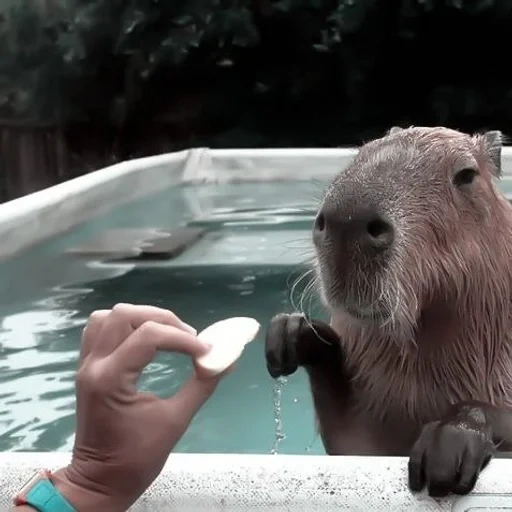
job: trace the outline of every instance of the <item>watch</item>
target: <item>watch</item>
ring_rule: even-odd
[[[51,481],[51,472],[48,470],[40,470],[26,483],[13,500],[15,506],[28,505],[40,512],[77,512],[76,510],[58,490]]]

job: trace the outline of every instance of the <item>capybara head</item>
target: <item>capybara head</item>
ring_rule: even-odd
[[[336,177],[327,190],[314,224],[313,237],[316,250],[316,263],[323,299],[332,312],[345,317],[347,322],[379,328],[403,338],[413,336],[424,312],[430,308],[477,307],[466,302],[477,294],[491,293],[494,300],[506,300],[499,293],[509,293],[509,288],[503,288],[503,262],[512,260],[512,218],[509,203],[495,185],[495,179],[501,175],[501,132],[493,131],[473,136],[443,127],[392,128],[386,136],[363,145],[347,169]],[[481,303],[480,308],[492,307],[491,303]]]

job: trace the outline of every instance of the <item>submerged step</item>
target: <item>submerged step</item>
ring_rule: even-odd
[[[178,227],[167,230],[154,228],[132,229],[120,229],[108,230],[78,246],[68,249],[66,253],[88,258],[95,258],[107,261],[114,261],[137,262],[138,260],[171,259],[180,255],[188,248],[199,240],[207,233],[207,229],[199,227]]]
[[[97,266],[133,265],[137,267],[155,267],[178,268],[190,267],[263,266],[294,266],[309,262],[314,255],[310,230],[248,230],[244,231],[225,232],[221,231],[207,233],[188,247],[185,251],[173,258],[161,259],[151,258],[133,258],[115,259],[111,258],[101,261],[91,261],[90,265]]]

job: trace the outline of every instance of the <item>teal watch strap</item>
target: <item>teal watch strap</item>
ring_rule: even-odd
[[[33,487],[26,493],[25,498],[28,504],[40,512],[77,512],[74,508],[59,492],[49,480],[40,480],[33,485]]]

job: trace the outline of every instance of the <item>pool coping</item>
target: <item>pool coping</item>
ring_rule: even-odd
[[[176,454],[170,456],[161,474],[131,510],[138,511],[172,510],[183,511],[214,511],[239,510],[291,511],[324,512],[346,510],[367,512],[372,511],[449,511],[458,512],[485,509],[508,510],[512,509],[512,486],[509,479],[510,461],[495,458],[482,473],[472,495],[464,497],[452,496],[438,501],[428,497],[425,492],[414,495],[407,489],[407,459],[399,457],[333,457],[313,455],[278,455]],[[43,467],[53,469],[65,466],[69,462],[71,453],[0,453],[0,505],[2,510],[8,507],[12,496],[35,471]]]
[[[20,251],[54,236],[66,232],[82,222],[103,215],[116,207],[179,184],[320,180],[328,179],[344,168],[357,152],[356,148],[215,149],[203,148],[193,148],[188,150],[125,161],[110,166],[13,200],[0,205],[0,260],[12,257]],[[504,176],[512,176],[512,147],[504,147],[502,155]],[[198,208],[191,199],[191,208]]]

